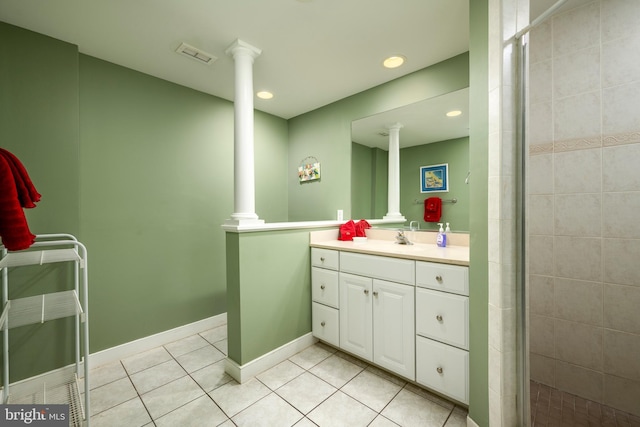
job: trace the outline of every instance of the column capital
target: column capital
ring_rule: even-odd
[[[404,127],[405,126],[401,123],[397,122],[392,124],[391,124],[387,126],[387,129],[392,130],[398,130]]]
[[[247,55],[254,59],[261,55],[262,50],[243,41],[239,39],[237,39],[225,50],[225,54],[229,55],[235,58],[235,56],[242,53]]]

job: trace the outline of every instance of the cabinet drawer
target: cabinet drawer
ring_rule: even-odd
[[[415,285],[415,261],[410,260],[370,255],[366,255],[348,252],[340,252],[340,271],[374,278],[412,285]]]
[[[314,302],[329,305],[335,308],[339,308],[338,272],[316,267],[312,267],[312,298]]]
[[[420,288],[416,288],[416,334],[427,337],[468,350],[469,335],[468,332],[468,297],[425,289]]]
[[[416,339],[416,363],[417,367],[416,378],[417,382],[452,398],[462,403],[468,404],[468,387],[469,370],[468,353],[469,352],[418,336]]]
[[[314,336],[323,341],[335,346],[339,346],[339,340],[340,336],[339,331],[339,310],[314,302],[312,305],[312,331]]]
[[[422,287],[464,295],[468,296],[469,292],[468,285],[468,267],[417,261],[416,264],[416,285]]]
[[[334,270],[338,270],[339,266],[339,252],[334,250],[325,249],[319,248],[311,248],[311,260],[312,266],[320,267]]]

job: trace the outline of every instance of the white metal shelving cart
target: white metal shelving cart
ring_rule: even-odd
[[[69,404],[70,426],[88,426],[90,412],[89,385],[88,278],[87,249],[71,234],[45,234],[36,236],[36,240],[28,250],[11,252],[0,244],[1,254],[0,262],[3,310],[0,319],[0,325],[3,335],[3,403],[40,404]],[[39,323],[71,316],[75,316],[75,368],[58,370],[54,373],[41,376],[42,381],[25,381],[9,386],[9,330],[15,327]],[[22,266],[47,264],[71,261],[74,265],[74,289],[16,299],[9,299],[9,269]],[[79,381],[84,381],[84,396],[80,392]]]

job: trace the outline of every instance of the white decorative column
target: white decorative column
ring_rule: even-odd
[[[388,162],[388,213],[382,218],[386,220],[396,220],[403,223],[406,219],[400,212],[400,169],[399,134],[400,130],[403,126],[400,122],[389,126],[389,139]]]
[[[261,54],[261,50],[238,39],[227,48],[226,53],[234,58],[235,66],[234,132],[234,212],[225,223],[230,225],[261,224],[265,220],[260,220],[255,212],[254,136],[253,72],[253,60]]]

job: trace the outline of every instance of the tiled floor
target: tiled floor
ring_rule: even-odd
[[[449,427],[466,426],[466,410],[367,364],[320,343],[314,345],[241,385],[224,373],[224,360],[227,349],[226,325],[95,369],[91,373],[91,425],[95,427],[174,426],[298,426],[376,426],[444,426]]]
[[[607,427],[640,427],[640,418],[611,408],[550,387],[536,382],[531,381],[530,387],[532,427],[557,427],[563,426]]]

